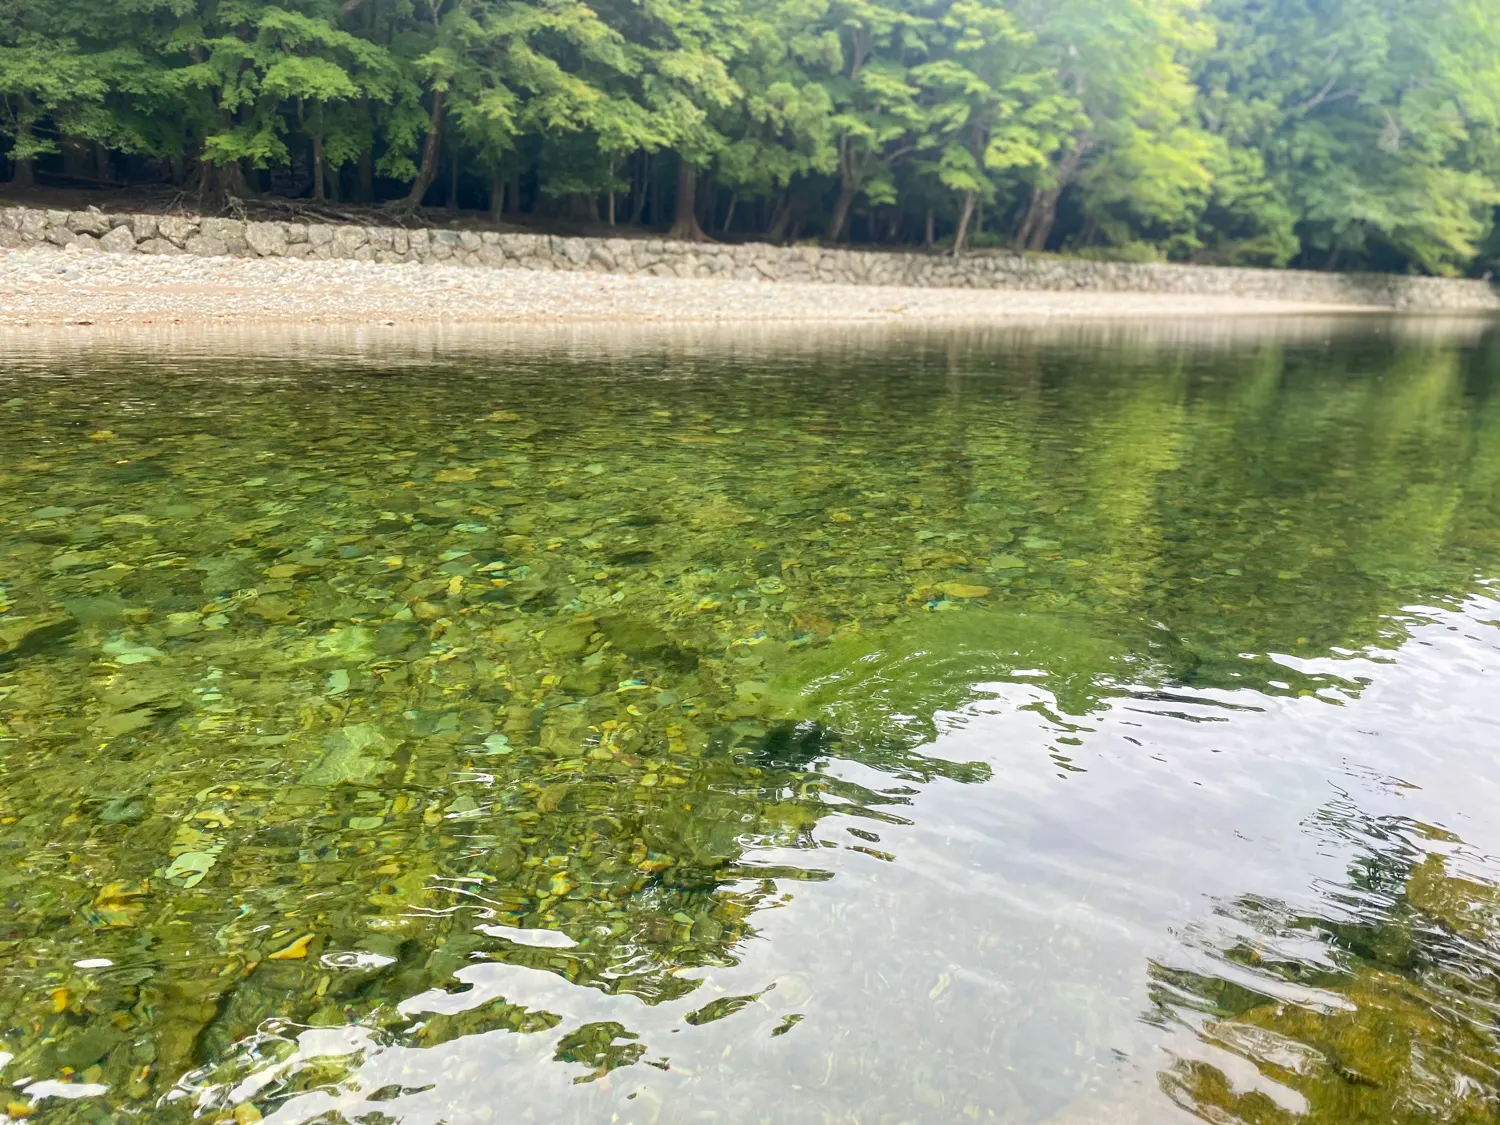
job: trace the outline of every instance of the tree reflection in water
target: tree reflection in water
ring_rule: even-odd
[[[1216,973],[1152,963],[1153,1022],[1190,1028],[1206,1051],[1182,1054],[1160,1077],[1161,1087],[1175,1102],[1208,1122],[1254,1125],[1446,1122],[1463,1125],[1495,1122],[1500,1105],[1500,889],[1493,859],[1476,855],[1448,831],[1404,818],[1366,816],[1347,803],[1323,809],[1313,830],[1362,849],[1344,884],[1322,887],[1320,907],[1305,913],[1285,903],[1247,896],[1220,905],[1214,926],[1194,936],[1221,966]]]

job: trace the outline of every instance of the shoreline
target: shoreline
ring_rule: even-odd
[[[586,325],[869,324],[979,326],[1054,321],[1387,315],[1398,312],[1388,307],[1211,294],[880,286],[820,282],[762,281],[498,267],[308,259],[121,255],[73,247],[0,250],[0,327],[127,326],[270,324],[297,325]]]
[[[212,377],[239,378],[247,364],[290,362],[330,368],[374,364],[391,371],[438,362],[546,362],[587,358],[603,363],[685,363],[730,357],[792,365],[820,357],[885,356],[896,350],[964,357],[1025,353],[1040,347],[1127,348],[1141,355],[1195,356],[1266,347],[1323,347],[1339,339],[1386,340],[1397,347],[1475,346],[1498,324],[1494,317],[1466,315],[1394,315],[1386,311],[1378,315],[1161,316],[1015,318],[985,322],[883,320],[720,322],[526,322],[330,323],[234,320],[141,323],[41,324],[0,329],[0,365],[11,375],[48,370],[57,363],[89,363],[103,356],[121,362],[168,363]]]

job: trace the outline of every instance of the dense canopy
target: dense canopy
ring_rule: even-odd
[[[488,210],[515,220],[670,229],[676,236],[1010,247],[1129,258],[1479,274],[1500,258],[1500,15],[1488,0],[504,0],[10,0],[0,8],[0,140],[17,184],[163,183],[215,205],[259,195]]]

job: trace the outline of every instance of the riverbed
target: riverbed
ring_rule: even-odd
[[[1500,839],[1495,670],[1500,649],[1500,340],[1477,322],[1296,318],[987,330],[881,328],[506,332],[359,330],[155,332],[125,323],[8,334],[0,354],[0,1109],[35,1121],[644,1122],[1407,1122],[1492,1120],[1500,1087]]]

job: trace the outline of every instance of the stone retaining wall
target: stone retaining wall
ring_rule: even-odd
[[[309,258],[587,271],[665,276],[895,286],[1173,293],[1443,312],[1500,310],[1500,294],[1485,281],[1072,260],[980,251],[958,259],[938,255],[745,244],[695,244],[658,239],[590,238],[419,228],[244,221],[226,218],[48,210],[0,207],[0,249],[47,243],[108,252],[176,255]]]

